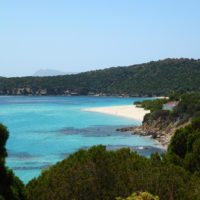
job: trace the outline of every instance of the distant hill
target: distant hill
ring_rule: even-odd
[[[11,95],[65,95],[69,94],[84,95],[93,94],[118,95],[141,96],[157,96],[168,95],[172,92],[175,91],[179,93],[184,93],[188,91],[199,91],[200,87],[200,60],[188,59],[164,59],[166,60],[152,61],[152,62],[124,67],[115,67],[92,71],[76,74],[48,77],[32,77],[8,78],[0,79],[0,94]]]
[[[41,69],[37,71],[32,75],[35,76],[55,76],[59,75],[74,74],[69,72],[68,73],[66,72],[58,71],[59,70],[48,69]]]

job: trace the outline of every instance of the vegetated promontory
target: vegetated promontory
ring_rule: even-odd
[[[129,127],[116,130],[121,132],[128,131],[133,131],[132,135],[133,134],[145,136],[150,136],[155,139],[159,141],[163,145],[167,146],[170,142],[171,137],[173,136],[176,130],[190,123],[192,119],[200,117],[200,92],[190,92],[180,95],[173,93],[169,95],[169,98],[149,100],[145,100],[141,102],[137,101],[133,103],[139,107],[143,107],[151,112],[145,115],[141,126],[135,127]],[[164,108],[164,104],[172,102],[170,103],[177,102],[177,105],[173,109],[169,110]]]
[[[167,59],[159,61],[153,61],[148,63],[123,67],[115,67],[76,74],[50,77],[32,77],[10,78],[0,78],[0,94],[3,95],[93,95],[97,94],[102,95],[120,95],[137,96],[166,96],[175,91],[181,94],[190,91],[197,91],[200,87],[200,60],[188,59]]]

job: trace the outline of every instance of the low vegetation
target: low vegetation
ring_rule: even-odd
[[[160,199],[156,196],[154,196],[147,192],[139,192],[138,194],[134,193],[130,196],[126,198],[116,198],[116,200],[158,200]]]
[[[134,102],[135,105],[139,105],[145,109],[146,110],[150,110],[152,112],[159,110],[161,110],[163,106],[163,104],[167,103],[169,100],[165,98],[161,99],[149,100],[140,101],[138,101]]]

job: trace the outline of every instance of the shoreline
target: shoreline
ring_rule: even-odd
[[[114,106],[100,107],[96,107],[86,108],[82,109],[83,111],[100,113],[110,115],[132,119],[138,121],[142,123],[142,122],[145,115],[146,114],[151,112],[148,110],[144,110],[143,108],[139,108],[134,105],[125,105],[121,106]],[[142,128],[142,124],[138,126],[125,127],[120,129],[116,129],[116,130],[121,132],[132,131],[131,135],[138,135],[148,137],[155,141],[157,147],[166,150],[168,145],[166,144],[166,140],[168,136],[168,135],[165,136],[164,141],[164,143],[160,138],[154,137],[145,131],[140,128]]]
[[[142,122],[145,115],[146,114],[150,112],[149,110],[144,110],[143,108],[139,108],[134,105],[125,105],[121,106],[114,106],[102,107],[86,108],[82,109],[83,111],[94,112],[106,114],[111,115],[122,117],[129,118]]]
[[[122,95],[118,94],[120,95],[108,94],[96,94],[92,95],[88,94],[89,95],[84,95],[76,94],[78,95],[68,94],[25,94],[27,95],[21,94],[0,94],[0,97],[66,97],[77,96],[94,97],[109,97],[126,98],[147,98],[158,99],[169,98],[165,96],[148,96],[146,95],[142,96],[126,95]]]

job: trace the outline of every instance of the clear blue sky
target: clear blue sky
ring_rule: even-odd
[[[0,0],[0,76],[19,76],[32,75],[37,69],[54,69],[67,72],[74,72],[90,70],[122,65],[128,65],[146,62],[170,57],[175,58],[185,57],[190,58],[200,58],[200,0]]]

